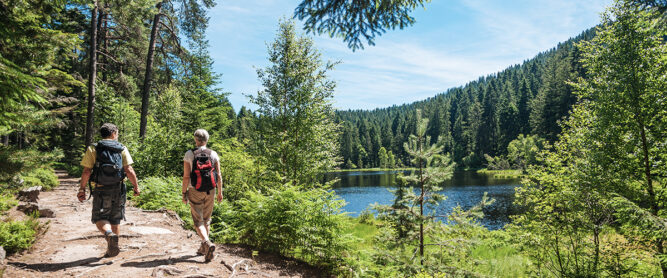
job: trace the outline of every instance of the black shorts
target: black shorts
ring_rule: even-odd
[[[125,190],[118,188],[114,189],[98,188],[93,190],[93,201],[92,216],[91,220],[93,224],[101,220],[107,220],[113,225],[118,225],[122,219],[124,219],[126,196]],[[120,186],[124,188],[124,185]]]

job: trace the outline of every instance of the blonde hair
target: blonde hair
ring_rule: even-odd
[[[207,143],[209,139],[209,135],[207,131],[204,129],[198,129],[194,132],[194,136],[197,141],[201,143]]]

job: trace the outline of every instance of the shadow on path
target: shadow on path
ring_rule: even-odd
[[[192,260],[193,257],[198,257],[198,255],[183,255],[183,256],[165,259],[160,259],[148,261],[138,262],[128,262],[121,264],[121,267],[126,267],[147,268],[151,268],[163,265],[171,265],[177,263],[181,263],[185,262],[187,263],[206,264],[202,261]]]
[[[109,263],[92,264],[99,261],[104,257],[91,257],[88,258],[70,262],[56,263],[43,263],[29,264],[18,262],[8,262],[8,264],[19,268],[35,270],[42,272],[53,272],[69,268],[80,266],[95,266],[107,264],[111,264]]]

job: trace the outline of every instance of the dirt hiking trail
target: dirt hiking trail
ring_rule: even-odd
[[[121,221],[119,246],[121,251],[117,257],[104,257],[106,242],[102,235],[90,221],[92,203],[92,199],[80,203],[76,198],[79,179],[67,176],[64,172],[56,171],[60,181],[60,186],[51,191],[39,193],[39,204],[52,209],[55,213],[55,218],[39,218],[46,230],[40,234],[32,248],[9,257],[4,277],[188,277],[319,277],[322,272],[302,263],[267,254],[252,255],[252,250],[243,246],[231,245],[217,245],[214,259],[209,263],[204,263],[204,257],[196,254],[200,241],[194,231],[183,230],[178,218],[174,213],[166,211],[147,212],[131,206],[129,201],[126,210],[126,221]]]

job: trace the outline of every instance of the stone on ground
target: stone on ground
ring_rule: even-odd
[[[157,227],[141,226],[135,226],[128,228],[132,231],[143,235],[158,234],[171,234],[174,233],[167,229]]]
[[[17,205],[17,210],[24,212],[27,215],[33,214],[35,211],[39,211],[39,216],[45,218],[54,218],[55,216],[55,212],[51,209],[43,205],[41,205],[35,202],[20,202],[18,206]]]
[[[36,202],[39,198],[39,194],[43,187],[39,186],[34,186],[29,188],[19,191],[18,198],[19,200],[27,202]]]
[[[6,258],[6,253],[3,247],[1,245],[0,247],[0,277],[2,277],[5,269],[6,267],[5,256]]]

